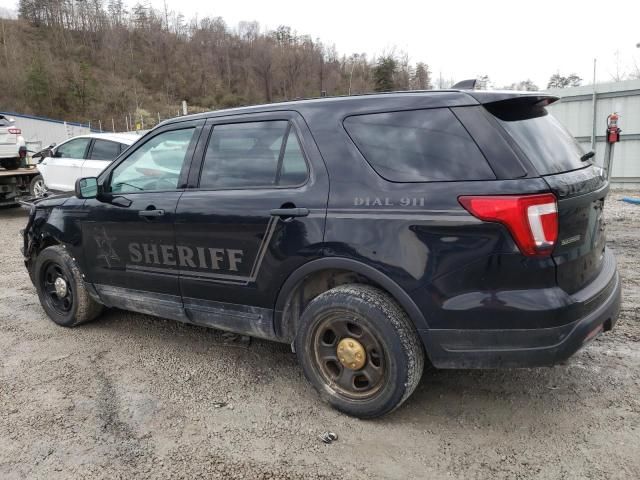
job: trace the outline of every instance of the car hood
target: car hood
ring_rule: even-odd
[[[57,207],[62,205],[70,198],[75,196],[74,192],[65,192],[58,194],[52,195],[41,199],[35,200],[33,203],[36,207],[41,208],[50,208]]]

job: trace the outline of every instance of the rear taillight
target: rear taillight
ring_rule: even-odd
[[[485,221],[499,222],[507,227],[522,253],[529,256],[549,256],[556,242],[558,234],[558,219],[556,198],[552,193],[546,194],[490,196],[459,196],[459,201],[463,207],[476,217]]]
[[[8,128],[8,133],[12,134],[16,134],[17,135],[21,134],[21,130],[20,128],[16,128],[12,127],[13,128]]]

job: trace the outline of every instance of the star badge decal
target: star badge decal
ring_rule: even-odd
[[[114,248],[113,243],[115,241],[115,237],[110,237],[107,233],[105,227],[104,227],[94,229],[94,236],[97,246],[97,259],[105,262],[108,268],[111,268],[115,265],[120,263],[121,261]]]

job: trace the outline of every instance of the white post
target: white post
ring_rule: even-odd
[[[115,123],[113,117],[112,118],[112,132],[116,133],[115,132]]]
[[[99,118],[99,129],[101,133],[102,131],[101,118],[100,120]]]
[[[593,66],[593,82],[592,105],[592,122],[591,145],[591,150],[595,152],[596,148],[596,136],[597,132],[596,121],[596,111],[597,107],[596,103],[597,101],[596,86],[596,63],[597,61],[594,57]]]
[[[125,117],[126,131],[128,132],[130,131],[129,126],[128,117],[126,114]]]
[[[184,99],[182,102],[182,115],[187,115],[188,113],[187,107],[187,103]]]

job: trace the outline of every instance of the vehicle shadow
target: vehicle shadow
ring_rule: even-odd
[[[549,367],[528,369],[480,370],[439,370],[427,368],[417,389],[401,408],[372,422],[382,424],[421,424],[434,429],[449,429],[459,426],[482,428],[488,425],[508,425],[517,420],[523,428],[528,425],[532,428],[546,422],[556,423],[559,415],[569,420],[580,414],[586,414],[596,404],[606,402],[610,395],[615,395],[611,377],[616,371],[595,353],[586,350],[580,352],[565,364]],[[255,372],[261,372],[261,388],[268,390],[275,396],[284,388],[293,394],[305,397],[313,404],[316,395],[306,381],[289,345],[253,338],[249,341],[221,331],[113,309],[107,311],[98,321],[84,327],[109,331],[117,343],[119,336],[135,337],[149,344],[149,348],[161,349],[166,356],[184,357],[194,368],[229,364],[232,360],[234,371],[231,381],[250,382]],[[353,419],[332,411],[319,406],[319,413],[329,417],[336,416],[348,423]],[[275,382],[271,387],[269,381]]]

